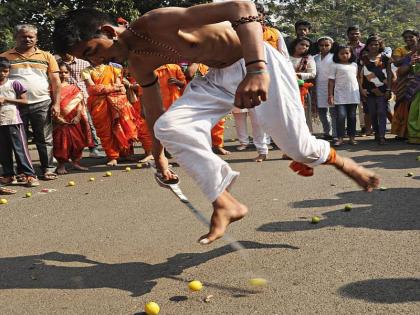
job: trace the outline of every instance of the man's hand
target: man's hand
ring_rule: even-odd
[[[184,86],[184,82],[181,81],[173,77],[172,77],[168,79],[168,84],[173,85],[175,85],[179,87],[180,88],[182,88]]]
[[[252,108],[261,104],[262,102],[267,100],[268,91],[270,82],[270,77],[268,73],[261,74],[247,74],[243,80],[239,85],[236,92],[235,97],[234,106],[240,108]]]
[[[52,107],[52,115],[55,119],[56,118],[60,116],[60,105],[59,103],[55,103]]]
[[[329,95],[328,98],[328,103],[330,106],[334,106],[334,96],[333,95]]]

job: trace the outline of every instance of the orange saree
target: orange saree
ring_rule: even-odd
[[[99,138],[108,158],[111,159],[116,159],[121,156],[126,156],[132,154],[132,143],[137,141],[138,118],[125,93],[115,91],[114,87],[121,75],[120,69],[107,65],[101,65],[94,68],[91,67],[84,70],[82,77],[85,79],[89,76],[94,84],[87,87],[89,95],[88,102],[88,108],[90,113]]]
[[[53,153],[58,162],[64,163],[70,160],[75,161],[79,161],[82,156],[83,149],[93,145],[92,135],[90,129],[82,92],[77,86],[73,85],[61,86],[60,116],[56,118],[53,131]]]

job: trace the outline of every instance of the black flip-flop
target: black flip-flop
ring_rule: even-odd
[[[170,168],[167,169],[173,174],[177,177],[172,179],[166,180],[164,179],[163,175],[160,171],[156,171],[154,175],[155,177],[155,179],[160,186],[164,188],[170,188],[171,185],[178,185],[180,181],[180,180],[177,174]]]

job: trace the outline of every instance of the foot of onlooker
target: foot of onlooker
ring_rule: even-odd
[[[55,172],[47,171],[43,174],[43,179],[49,181],[49,180],[53,180],[57,179],[57,174]]]
[[[219,155],[230,155],[231,153],[231,152],[227,150],[222,147],[213,147],[214,154],[215,153]]]
[[[154,160],[154,158],[152,154],[147,154],[138,162],[143,163],[144,163],[148,162],[152,160]]]
[[[355,137],[350,137],[349,142],[347,142],[351,145],[356,145],[357,144],[357,140],[356,142]]]
[[[105,164],[108,166],[116,166],[118,165],[118,161],[116,159],[112,159],[110,160]]]
[[[386,144],[386,141],[384,137],[379,137],[378,142],[379,145],[383,145]]]
[[[343,138],[339,138],[335,140],[333,144],[333,146],[337,147],[343,145],[344,141],[343,143]]]
[[[16,190],[9,188],[0,186],[0,195],[9,195],[16,194],[17,192]]]
[[[58,163],[58,165],[56,169],[57,174],[62,175],[64,175],[68,173],[65,166],[65,163],[60,163],[62,162]]]
[[[92,158],[105,158],[105,154],[101,152],[96,148],[92,148],[94,149],[90,149],[89,157]]]
[[[36,187],[40,185],[39,181],[36,177],[32,176],[27,176],[27,181],[25,185],[27,187]]]
[[[239,151],[243,151],[247,149],[248,147],[249,146],[245,144],[241,144],[235,148],[237,149],[235,150]]]
[[[73,169],[75,169],[81,171],[86,171],[90,170],[88,168],[81,165],[80,162],[81,161],[73,161],[72,164]]]
[[[260,154],[253,160],[256,162],[262,162],[266,160],[267,158],[267,154]]]
[[[17,181],[15,177],[16,176],[3,176],[5,177],[0,177],[0,184],[5,185],[13,185],[17,183]]]

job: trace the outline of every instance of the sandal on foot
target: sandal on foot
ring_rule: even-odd
[[[13,176],[7,176],[3,177],[0,177],[0,184],[7,185],[12,185],[17,184],[16,178]]]
[[[49,180],[53,180],[57,179],[57,174],[53,172],[45,172],[43,176],[43,179],[49,181]]]
[[[39,180],[35,177],[31,176],[27,176],[27,183],[24,185],[27,187],[36,187],[40,185]]]
[[[16,190],[5,187],[0,187],[0,195],[12,195],[17,193],[17,191]]]

